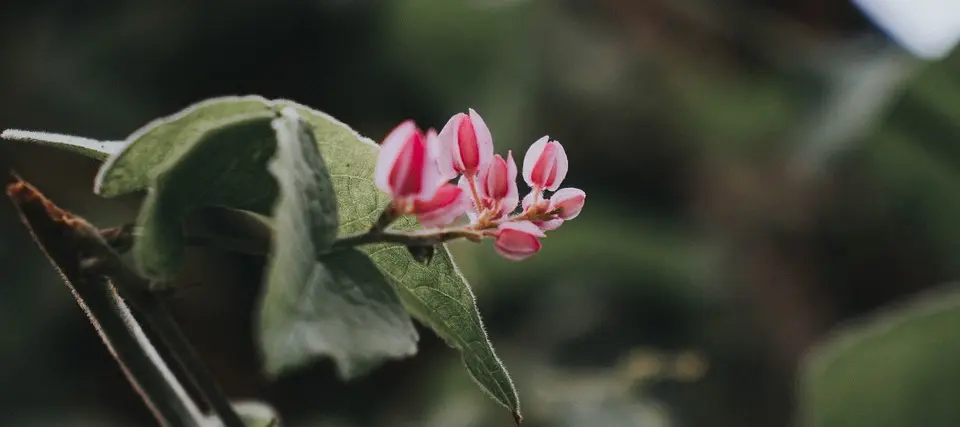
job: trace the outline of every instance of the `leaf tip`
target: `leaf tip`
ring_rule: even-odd
[[[515,422],[518,427],[521,426],[524,420],[522,415],[519,410],[516,410],[512,412],[513,417]]]

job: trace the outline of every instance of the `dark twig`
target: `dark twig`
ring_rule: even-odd
[[[14,175],[7,178],[6,193],[17,209],[23,222],[38,245],[59,273],[109,351],[120,366],[127,378],[163,427],[199,427],[202,419],[198,409],[148,340],[111,283],[101,276],[92,273],[92,269],[98,268],[101,261],[84,250],[90,240],[103,242],[94,228],[84,220],[58,208],[34,188]]]
[[[87,249],[92,255],[101,260],[100,270],[115,283],[122,294],[144,318],[160,337],[189,379],[197,388],[216,414],[220,417],[225,427],[244,427],[244,424],[217,383],[213,379],[209,372],[157,294],[152,292],[150,283],[125,264],[117,253],[102,239],[89,239]]]
[[[37,242],[52,243],[63,251],[58,255],[68,261],[75,257],[76,272],[97,273],[110,279],[119,294],[134,307],[155,330],[190,380],[196,386],[226,427],[245,427],[243,423],[220,388],[215,382],[157,295],[151,292],[150,284],[123,262],[119,255],[97,229],[81,218],[60,209],[24,181],[8,185],[8,194],[21,209],[25,218],[40,216],[52,221],[56,227],[42,240],[38,237]],[[123,242],[132,228],[124,225],[114,234],[114,241]],[[128,331],[124,327],[122,335],[139,337],[143,335],[138,326],[135,331]],[[175,378],[163,378],[167,388],[171,388],[171,381],[182,390]],[[127,316],[124,320],[125,324],[136,324],[132,316]],[[124,307],[114,313],[128,313]],[[122,303],[119,297],[113,297],[116,302]],[[197,424],[176,424],[191,427]],[[143,372],[149,376],[157,372]],[[150,384],[158,388],[164,384]]]
[[[400,214],[392,203],[384,209],[367,234],[375,234],[384,230],[400,218]]]
[[[127,224],[123,226],[100,230],[99,232],[101,236],[107,243],[112,248],[119,253],[124,253],[128,251],[132,248],[134,240],[134,236],[133,232],[134,226],[133,224]]]

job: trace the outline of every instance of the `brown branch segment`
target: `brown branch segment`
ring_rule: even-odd
[[[57,207],[32,186],[13,174],[7,181],[6,193],[16,208],[22,221],[42,251],[58,272],[111,354],[118,363],[128,380],[161,424],[170,427],[195,427],[200,425],[199,411],[147,339],[111,283],[106,278],[89,272],[99,262],[87,249],[91,240],[105,244],[95,228],[83,219]]]
[[[20,199],[33,201],[22,205],[31,210],[31,215],[43,215],[56,223],[62,223],[58,233],[49,237],[52,246],[62,249],[61,257],[69,261],[71,257],[78,260],[78,274],[108,278],[122,297],[126,299],[159,336],[187,378],[192,382],[226,427],[245,427],[241,419],[166,309],[159,295],[153,293],[149,282],[124,263],[111,245],[115,245],[122,249],[132,245],[134,227],[126,226],[105,231],[106,236],[86,221],[59,208],[26,182],[19,180],[8,187],[8,192],[15,201]],[[176,388],[182,388],[172,375],[167,380],[172,381]],[[139,327],[133,318],[128,316],[127,322]]]

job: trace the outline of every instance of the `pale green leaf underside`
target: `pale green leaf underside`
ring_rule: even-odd
[[[41,145],[47,145],[84,155],[84,156],[99,160],[105,160],[110,156],[120,151],[125,143],[124,141],[101,141],[75,136],[35,131],[31,131],[12,129],[7,129],[0,134],[0,138],[13,141],[20,141],[29,142]]]
[[[320,257],[331,245],[336,236],[338,220],[336,199],[327,168],[308,124],[300,120],[294,109],[285,109],[282,117],[272,122],[277,134],[277,156],[268,164],[279,185],[280,195],[272,216],[274,225],[274,242],[267,268],[267,278],[260,312],[259,335],[267,372],[273,375],[304,365],[319,356],[331,356],[342,379],[350,379],[367,372],[386,360],[415,355],[418,336],[410,318],[386,278],[365,254],[353,249]]]
[[[269,289],[264,297],[259,331],[261,347],[264,351],[266,371],[273,376],[304,365],[322,355],[331,357],[335,363],[339,377],[347,381],[365,374],[386,360],[408,357],[416,353],[418,336],[410,318],[387,279],[364,253],[353,248],[323,256],[319,262],[311,258],[310,247],[279,248],[272,257]]]
[[[183,217],[195,209],[205,205],[224,206],[264,213],[271,209],[276,194],[275,183],[266,171],[266,163],[275,150],[275,135],[269,124],[274,116],[266,112],[262,112],[229,117],[213,122],[192,135],[196,138],[190,145],[183,145],[156,168],[153,185],[142,206],[138,220],[138,235],[132,252],[138,266],[145,275],[158,280],[170,279],[179,272],[184,262],[187,243],[182,224]],[[159,141],[147,140],[136,144],[155,143]]]
[[[838,335],[814,351],[802,374],[801,401],[802,427],[845,427],[850,426],[893,427],[912,426],[935,427],[955,427],[960,419],[960,405],[955,404],[960,391],[960,342],[957,338],[960,325],[960,288],[953,286],[948,293],[940,292],[912,301],[909,305],[887,312],[861,325],[843,329]]]
[[[274,156],[268,165],[268,169],[278,183],[279,197],[275,204],[272,217],[277,226],[304,232],[298,235],[289,234],[286,236],[299,240],[308,240],[315,249],[315,256],[328,250],[337,236],[339,217],[337,199],[328,168],[319,150],[313,131],[307,123],[301,119],[296,110],[289,108],[282,111],[282,117],[273,120],[271,125],[276,135],[276,150]]]
[[[468,370],[481,387],[499,402],[515,412],[519,412],[519,401],[514,387],[501,361],[497,358],[484,330],[471,290],[453,262],[448,251],[442,246],[429,266],[418,265],[402,246],[373,245],[362,248],[393,282],[404,305],[420,320],[431,327],[451,345],[460,350]],[[374,142],[359,135],[346,125],[327,115],[291,101],[268,101],[257,96],[217,98],[190,108],[173,117],[223,117],[231,114],[269,111],[273,114],[287,106],[293,107],[312,127],[320,149],[327,163],[339,204],[341,234],[360,232],[370,227],[389,200],[373,183],[373,173],[378,147]],[[100,194],[112,196],[140,190],[147,187],[158,166],[181,150],[169,150],[171,144],[180,147],[190,144],[183,139],[139,137],[156,133],[149,125],[129,138],[127,146],[101,168],[96,186]],[[264,176],[252,176],[244,180],[244,185],[233,185],[234,173],[222,178],[217,186],[223,191],[232,191],[267,199],[276,198],[276,188],[258,183]],[[221,156],[237,159],[236,151],[224,145]],[[179,126],[189,130],[174,134],[197,134],[196,126]],[[220,114],[217,105],[225,105],[225,109],[235,113]],[[416,224],[407,218],[399,226],[410,227]],[[171,119],[162,119],[153,123],[166,123]]]
[[[274,115],[273,111],[268,107],[264,98],[256,96],[213,98],[193,105],[173,115],[152,121],[129,136],[122,150],[107,160],[106,164],[101,168],[95,182],[94,191],[98,194],[107,197],[111,197],[148,187],[154,174],[163,163],[176,156],[191,145],[203,134],[217,124],[237,115]]]

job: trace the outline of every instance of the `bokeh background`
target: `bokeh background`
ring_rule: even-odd
[[[403,118],[438,128],[455,112],[475,107],[491,127],[499,152],[523,150],[546,133],[565,145],[572,166],[566,184],[584,189],[590,197],[581,216],[548,238],[541,254],[520,264],[499,259],[488,246],[454,245],[455,254],[476,293],[491,338],[518,385],[528,425],[550,427],[688,426],[755,427],[791,425],[796,407],[796,374],[807,351],[839,324],[958,277],[960,266],[960,126],[960,57],[924,63],[899,49],[846,1],[756,0],[495,0],[123,1],[5,0],[0,8],[0,128],[36,129],[118,140],[152,119],[216,94],[252,94],[288,98],[331,113],[377,141]],[[358,382],[340,383],[327,361],[270,383],[259,373],[250,319],[260,276],[260,260],[234,254],[194,251],[186,280],[199,283],[176,302],[176,315],[230,396],[271,402],[291,427],[454,427],[511,425],[510,415],[474,387],[454,351],[423,328],[419,356],[388,364]],[[0,201],[0,426],[153,426],[152,419],[7,204]],[[13,167],[60,204],[107,227],[129,221],[138,199],[102,200],[90,193],[96,162],[54,149],[0,141],[0,167]]]

